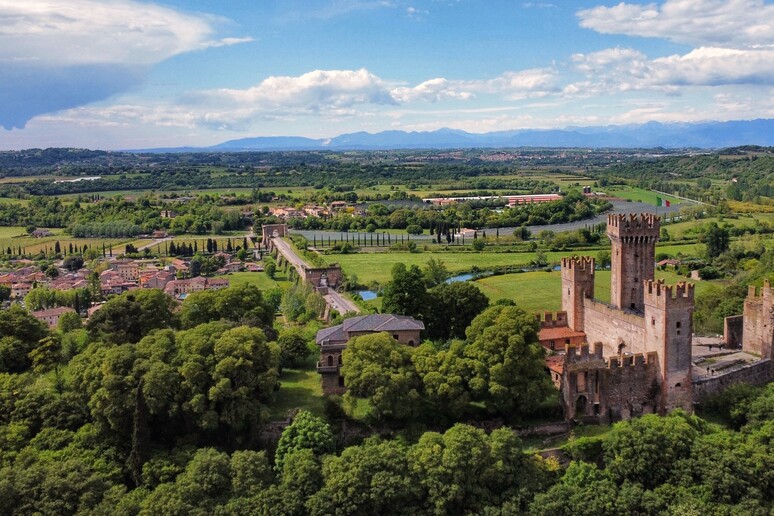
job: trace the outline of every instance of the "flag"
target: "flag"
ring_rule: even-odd
[[[656,206],[658,207],[662,206],[662,198],[660,197],[656,197]]]
[[[672,206],[671,205],[671,202],[668,200],[665,201],[665,206],[668,207]]]

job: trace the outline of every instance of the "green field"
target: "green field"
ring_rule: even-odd
[[[339,263],[347,274],[356,275],[359,283],[367,285],[375,281],[383,284],[390,280],[392,266],[398,263],[423,267],[430,258],[443,261],[452,274],[470,271],[474,266],[482,271],[491,270],[498,267],[513,266],[527,266],[535,257],[535,253],[526,252],[522,253],[488,252],[481,253],[469,252],[425,252],[419,253],[397,252],[363,253],[343,255],[327,255],[323,257],[327,263]],[[687,245],[666,245],[657,247],[657,253],[663,252],[672,255],[693,255],[703,248],[703,244],[689,244]],[[562,257],[576,255],[585,255],[596,256],[598,251],[570,251],[545,252],[548,263],[559,263]]]
[[[252,284],[263,290],[268,290],[277,287],[286,288],[290,285],[285,274],[278,270],[274,280],[270,278],[263,272],[240,272],[232,273],[222,276],[229,280],[231,286],[236,286],[244,284]]]
[[[628,199],[645,203],[656,206],[657,197],[661,197],[664,201],[668,200],[673,204],[683,204],[688,202],[669,195],[659,194],[652,191],[630,186],[623,186],[618,185],[614,186],[599,188],[608,195],[624,199]]]
[[[290,411],[297,408],[307,410],[318,416],[324,417],[324,400],[320,376],[316,371],[316,366],[319,356],[313,354],[297,369],[285,368],[280,375],[280,388],[276,394],[275,402],[270,407],[270,419],[275,420],[284,419]]]
[[[484,278],[475,282],[492,302],[502,299],[509,299],[515,301],[517,305],[530,312],[549,311],[555,311],[561,309],[561,275],[559,271],[551,272],[535,272],[501,275]],[[610,271],[595,271],[595,298],[604,302],[610,302]],[[656,279],[662,279],[668,284],[674,284],[680,281],[690,281],[686,278],[669,271],[660,271],[656,270]],[[696,286],[696,295],[700,295],[718,281],[692,281]]]
[[[739,218],[724,218],[714,217],[697,220],[693,220],[671,224],[664,225],[672,238],[682,238],[685,236],[697,236],[691,230],[700,226],[712,223],[716,223],[721,227],[726,225],[734,227],[741,226],[754,226],[760,222],[774,223],[774,213],[758,213],[750,215],[740,215]]]

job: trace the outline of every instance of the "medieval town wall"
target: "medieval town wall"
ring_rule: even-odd
[[[774,358],[772,354],[774,343],[774,295],[768,280],[760,290],[753,286],[749,287],[748,295],[744,303],[743,322],[743,347],[744,351],[758,355],[764,358]]]
[[[694,380],[693,385],[694,400],[699,402],[710,395],[718,393],[737,383],[745,383],[753,385],[762,385],[774,381],[774,362],[768,358],[745,366],[739,369],[723,374],[719,374],[715,376]]]
[[[604,356],[610,356],[618,354],[618,346],[622,341],[626,346],[625,351],[633,353],[641,353],[647,351],[641,348],[644,338],[644,318],[636,315],[618,310],[600,302],[585,298],[584,303],[585,332],[588,342],[602,342],[604,346]]]
[[[724,344],[727,349],[741,349],[743,341],[744,315],[739,315],[737,316],[732,316],[724,318]]]
[[[650,353],[646,355],[640,354],[609,358],[603,386],[605,390],[609,420],[627,420],[631,418],[659,411],[659,369],[657,353]]]

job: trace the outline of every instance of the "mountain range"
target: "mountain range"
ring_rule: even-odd
[[[257,137],[232,140],[208,147],[192,147],[157,149],[149,150],[153,152],[236,152],[244,151],[363,150],[434,149],[536,147],[643,148],[690,148],[713,149],[746,145],[774,146],[774,118],[738,121],[693,123],[664,123],[654,122],[632,125],[576,127],[546,130],[528,129],[482,133],[469,133],[461,130],[445,129],[425,132],[387,131],[375,133],[360,132],[345,134],[330,138],[316,139],[292,136]]]

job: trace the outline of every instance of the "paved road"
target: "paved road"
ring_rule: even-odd
[[[328,294],[323,296],[330,307],[341,314],[344,314],[348,312],[361,313],[360,309],[356,304],[339,293],[329,288]]]
[[[327,294],[323,296],[326,302],[331,308],[341,314],[349,312],[360,313],[360,308],[353,302],[332,289],[329,289]],[[273,238],[273,244],[278,250],[296,269],[301,277],[304,278],[304,268],[310,268],[295,252],[291,246],[280,238]]]
[[[158,244],[173,240],[172,239],[172,237],[168,237],[161,239],[157,239],[150,243],[142,246],[138,247],[138,251],[142,251],[146,249],[146,248],[150,248],[155,246]]]
[[[311,267],[298,256],[290,245],[280,238],[273,238],[272,240],[273,244],[278,250],[299,273],[300,277],[305,278],[304,270]]]
[[[660,216],[669,215],[675,216],[683,205],[673,205],[669,207],[656,207],[650,204],[639,202],[617,201],[610,201],[614,208],[609,212],[587,220],[562,224],[532,226],[528,226],[529,231],[536,236],[541,230],[549,230],[555,233],[571,231],[600,224],[607,223],[607,214],[651,212]],[[299,234],[311,241],[316,237],[319,241],[336,240],[344,240],[348,234],[334,231],[314,230],[294,230],[289,231],[294,234]],[[433,238],[428,234],[410,236],[411,241],[428,242]],[[515,227],[504,227],[499,229],[500,236],[513,235]],[[498,231],[494,228],[479,230],[479,233],[486,230],[487,236],[492,236]],[[370,240],[370,234],[363,232],[361,238]],[[354,233],[348,233],[349,240],[356,238]],[[392,235],[392,241],[395,242],[396,235]],[[397,235],[398,241],[400,241],[400,235]],[[407,238],[405,232],[403,238]]]

